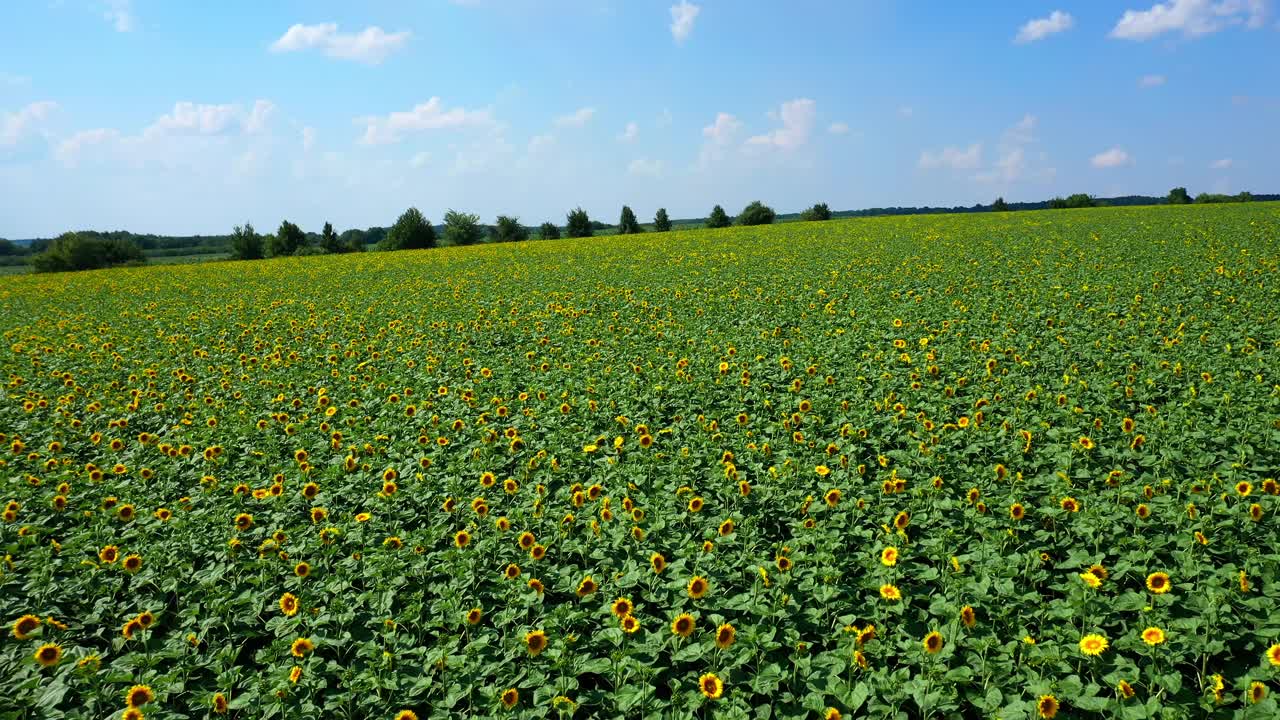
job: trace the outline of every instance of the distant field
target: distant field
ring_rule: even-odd
[[[1276,718],[1280,671],[1280,203],[894,217],[458,248],[12,277],[0,284],[0,410],[7,514],[0,528],[0,596],[14,631],[0,643],[0,716],[85,718],[117,715],[130,685],[148,684],[157,696],[147,715],[205,717],[226,702],[233,717],[437,718],[510,717],[844,717]]]

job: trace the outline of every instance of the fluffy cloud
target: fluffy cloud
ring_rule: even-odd
[[[114,142],[120,137],[117,130],[105,128],[101,128],[78,132],[60,143],[56,149],[55,155],[60,162],[66,166],[73,167],[77,164],[81,153],[87,147]]]
[[[543,134],[532,137],[529,142],[527,148],[527,152],[531,155],[542,151],[548,149],[554,145],[556,141],[555,137],[549,134]]]
[[[1231,158],[1224,158],[1215,161],[1210,165],[1211,169],[1220,170],[1228,169],[1232,167],[1233,162]]]
[[[677,43],[683,43],[691,33],[696,19],[701,10],[700,6],[690,3],[686,0],[681,0],[681,4],[670,6],[670,13],[672,20],[670,27],[671,34]]]
[[[143,137],[148,139],[168,135],[215,135],[225,133],[240,116],[239,106],[232,104],[209,105],[186,102],[178,102],[171,113],[163,115],[143,131]]]
[[[57,107],[57,103],[50,101],[42,101],[29,104],[14,113],[0,112],[0,146],[9,146],[14,145],[34,129],[37,124],[45,120]]]
[[[107,8],[104,14],[105,19],[111,22],[115,30],[119,32],[129,32],[136,29],[136,20],[132,12],[131,0],[107,0],[106,4]]]
[[[977,169],[981,164],[982,143],[974,143],[966,148],[952,147],[946,147],[938,152],[922,151],[917,165],[923,169],[930,169],[947,168],[957,170]]]
[[[631,175],[636,176],[660,177],[664,166],[661,160],[653,160],[645,158],[639,158],[632,161],[628,166],[627,172]]]
[[[618,139],[623,142],[634,142],[638,136],[638,124],[634,122],[629,122],[624,129],[622,133],[619,134]]]
[[[816,115],[816,104],[812,99],[802,98],[783,103],[779,115],[782,127],[764,135],[753,136],[747,140],[748,145],[767,146],[790,150],[801,146],[807,142],[813,127]]]
[[[1146,40],[1168,32],[1179,32],[1188,37],[1197,37],[1217,32],[1233,25],[1243,24],[1252,29],[1260,28],[1265,24],[1267,11],[1266,0],[1223,0],[1216,2],[1209,0],[1171,0],[1163,3],[1157,3],[1147,10],[1126,10],[1109,36],[1116,39]]]
[[[445,109],[440,97],[433,97],[426,102],[416,105],[412,110],[393,112],[386,116],[367,116],[356,118],[354,122],[365,126],[365,131],[358,142],[368,145],[385,144],[398,142],[405,133],[444,129],[473,128],[491,128],[497,126],[489,110],[467,110],[463,108]]]
[[[1033,42],[1044,38],[1050,35],[1066,31],[1074,26],[1074,18],[1069,14],[1055,9],[1050,15],[1044,18],[1030,20],[1021,26],[1015,38],[1015,42],[1022,44]]]
[[[249,114],[245,121],[244,127],[246,132],[250,134],[260,134],[266,130],[268,119],[275,109],[274,104],[267,100],[259,99],[255,103]]]
[[[429,162],[431,158],[431,153],[424,151],[416,153],[411,159],[410,162],[411,167],[418,169],[425,167]]]
[[[1123,166],[1131,163],[1132,159],[1127,152],[1117,146],[1091,157],[1091,166],[1102,169]]]
[[[304,152],[309,151],[314,147],[317,137],[317,131],[313,128],[308,126],[301,129],[301,141]]]
[[[583,107],[572,113],[555,118],[554,125],[559,128],[580,128],[585,126],[592,118],[596,112],[595,108],[587,107]]]
[[[1161,86],[1166,83],[1166,77],[1158,74],[1149,74],[1141,77],[1138,81],[1138,86],[1142,88],[1149,88]]]
[[[380,64],[388,55],[404,46],[410,37],[409,31],[389,33],[377,26],[371,26],[357,33],[341,33],[336,23],[322,23],[313,25],[294,24],[278,39],[271,46],[271,51],[279,53],[300,51],[310,49],[320,49],[325,55],[338,59],[349,60],[375,65]]]
[[[828,128],[828,132],[835,135],[845,135],[850,131],[850,127],[846,123],[840,122],[834,122]]]
[[[710,125],[703,128],[702,134],[713,143],[719,145],[727,145],[743,124],[731,114],[722,112],[717,114],[715,121]]]

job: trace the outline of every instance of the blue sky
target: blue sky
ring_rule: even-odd
[[[646,220],[662,205],[675,217],[701,217],[717,202],[733,213],[757,197],[785,213],[825,200],[833,209],[1042,199],[1057,194],[1162,194],[1176,184],[1198,191],[1280,192],[1280,84],[1280,13],[1270,0],[1126,0],[1118,2],[864,2],[849,0],[324,0],[181,2],[166,0],[6,0],[0,17],[0,237],[25,238],[85,228],[180,234],[223,233],[246,219],[265,230],[287,217],[307,229],[385,226],[411,204],[438,222],[447,207],[558,223],[574,205],[612,222],[625,202]]]

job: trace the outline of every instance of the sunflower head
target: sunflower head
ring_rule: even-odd
[[[293,641],[290,650],[293,656],[301,658],[314,651],[315,647],[314,643],[309,638],[298,638]]]
[[[134,708],[138,708],[153,701],[155,697],[153,692],[149,686],[143,685],[135,685],[126,692],[125,700],[127,707]]]
[[[1159,645],[1165,642],[1165,635],[1162,629],[1158,627],[1149,627],[1144,629],[1141,636],[1144,642],[1151,646]]]
[[[922,642],[925,651],[931,654],[935,654],[939,652],[943,649],[945,642],[943,637],[938,631],[932,631],[926,635]]]
[[[1151,593],[1162,594],[1169,592],[1171,588],[1171,583],[1169,575],[1163,572],[1155,572],[1148,575],[1146,579],[1146,586]]]
[[[1104,636],[1097,634],[1087,634],[1079,642],[1079,649],[1084,655],[1095,657],[1100,655],[1108,648],[1109,644],[1108,640]]]
[[[536,656],[546,649],[548,643],[545,632],[541,630],[536,630],[530,632],[525,635],[525,644],[530,655]]]
[[[695,619],[690,615],[686,613],[677,616],[672,622],[671,627],[672,633],[680,637],[685,638],[689,637],[695,629]]]
[[[34,659],[43,667],[52,667],[60,662],[62,654],[62,650],[59,645],[51,643],[46,643],[38,648],[34,654]]]
[[[1059,708],[1059,701],[1052,695],[1042,695],[1038,700],[1036,705],[1039,716],[1046,720],[1050,720],[1056,716]]]
[[[732,624],[724,623],[717,628],[715,640],[717,647],[721,649],[726,649],[734,644],[736,637],[736,629]]]
[[[12,629],[12,636],[19,640],[27,640],[41,626],[41,622],[40,618],[34,615],[23,615],[13,622]]]
[[[719,677],[713,673],[705,673],[699,679],[699,688],[702,695],[711,700],[717,700],[722,697],[724,689],[723,681]]]
[[[622,597],[618,597],[611,605],[611,612],[620,619],[631,614],[634,609],[634,605],[630,599]]]
[[[519,694],[517,689],[513,688],[510,688],[503,691],[500,695],[500,701],[505,709],[512,709],[519,701]]]

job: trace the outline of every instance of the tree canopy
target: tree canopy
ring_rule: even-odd
[[[444,216],[445,227],[443,235],[445,245],[462,246],[477,244],[483,240],[485,233],[484,229],[480,224],[478,215],[449,209]]]
[[[436,246],[436,237],[435,230],[416,207],[411,207],[403,213],[378,244],[378,250],[399,250],[431,248]]]
[[[566,236],[572,238],[593,236],[594,230],[592,223],[586,211],[579,207],[568,213],[566,227]]]
[[[717,204],[712,210],[705,224],[706,228],[722,228],[729,227],[732,223],[727,214],[721,206]]]
[[[744,226],[750,226],[772,224],[776,217],[775,211],[758,200],[752,202],[743,209],[738,218],[738,224]]]
[[[672,225],[665,208],[659,208],[655,214],[654,225],[655,232],[666,232],[671,230]]]
[[[801,221],[826,221],[831,219],[832,215],[827,203],[818,203],[801,213]]]
[[[528,238],[528,230],[521,225],[518,218],[511,216],[499,215],[490,233],[494,242],[508,242],[521,241]]]
[[[635,214],[629,206],[624,205],[621,211],[619,223],[619,234],[639,234],[642,230]]]

